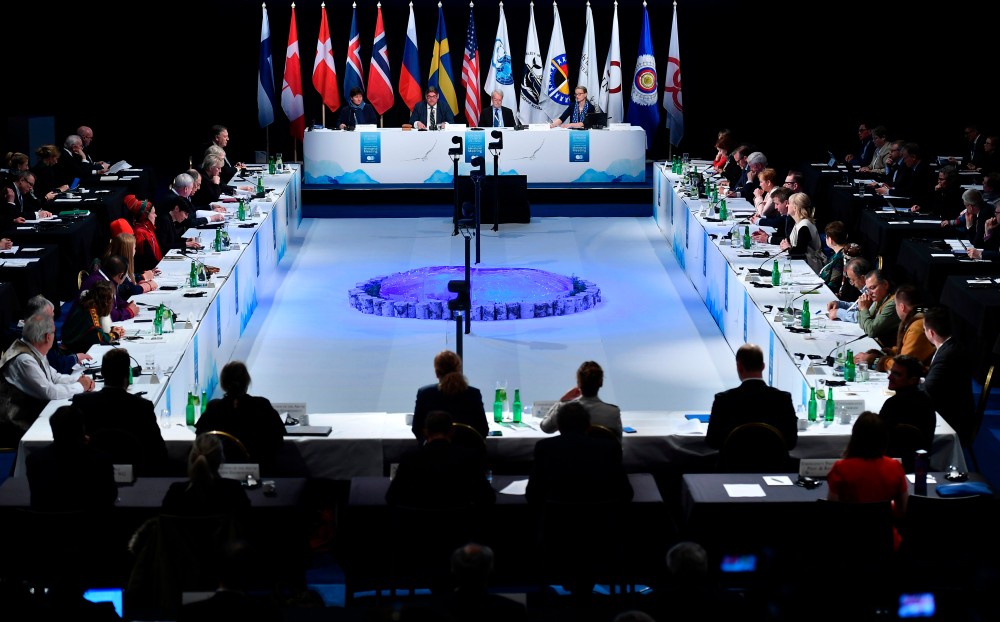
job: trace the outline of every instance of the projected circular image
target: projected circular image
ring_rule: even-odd
[[[593,283],[575,276],[567,276],[530,268],[471,268],[471,318],[476,321],[498,321],[568,315],[594,308],[601,300],[600,289]],[[350,304],[363,313],[386,317],[453,320],[456,313],[448,305],[459,295],[447,289],[450,281],[464,281],[464,266],[433,266],[376,277],[360,283],[349,291]]]

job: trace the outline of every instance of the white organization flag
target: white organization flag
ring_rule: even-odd
[[[624,118],[619,28],[616,1],[614,11],[612,34],[610,46],[601,82],[599,106],[608,116],[608,123],[622,122]]]
[[[684,132],[681,68],[679,54],[679,44],[676,3],[674,9],[666,75],[664,79],[664,89],[663,106],[667,114],[667,125],[669,132],[669,141],[671,145],[677,146],[683,138]]]
[[[530,7],[530,18],[525,51],[524,70],[521,88],[519,106],[519,117],[522,123],[542,123],[547,122],[548,118],[539,103],[541,98],[543,66],[534,18],[533,1]]]
[[[585,39],[581,55],[579,78],[577,84],[586,87],[588,101],[595,106],[599,106],[601,80],[596,49],[593,14],[589,0],[586,7],[586,28]]]
[[[487,97],[491,97],[494,90],[502,91],[504,104],[516,111],[515,103],[517,99],[515,90],[506,20],[502,2],[500,2],[500,13],[498,29],[495,40],[493,44],[490,68],[484,87]]]
[[[568,74],[568,66],[560,19],[557,6],[554,1],[553,6],[554,21],[552,33],[546,57],[542,80],[542,88],[539,100],[540,105],[549,119],[556,119],[564,113],[572,100],[571,95],[573,88],[569,83]]]

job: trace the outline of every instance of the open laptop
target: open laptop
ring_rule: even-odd
[[[599,112],[595,112],[586,114],[584,121],[584,129],[604,129],[607,125],[607,113]]]
[[[78,187],[80,182],[80,178],[74,178],[72,182],[66,192],[71,192],[75,191]]]

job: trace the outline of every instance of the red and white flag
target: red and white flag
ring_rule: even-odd
[[[281,106],[289,120],[291,136],[301,141],[304,137],[305,122],[301,73],[301,62],[299,50],[294,6],[292,11],[281,95]]]
[[[461,83],[466,92],[465,97],[464,109],[467,125],[472,128],[478,126],[479,118],[482,108],[482,103],[479,93],[480,63],[478,45],[473,15],[473,9],[470,4],[470,14],[467,32],[467,41],[463,55],[463,59]]]
[[[368,88],[368,94],[370,102],[378,114],[382,115],[394,105],[394,94],[391,83],[388,53],[380,3],[378,7],[377,20],[370,66]]]
[[[321,6],[322,16],[312,77],[313,85],[321,96],[323,102],[332,112],[341,107],[341,101],[337,81],[337,77],[330,37],[325,2]]]

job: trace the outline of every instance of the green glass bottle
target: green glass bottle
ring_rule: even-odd
[[[853,382],[856,380],[856,366],[854,360],[853,349],[848,349],[847,352],[844,368],[844,381]]]
[[[128,370],[128,382],[129,386],[133,385],[134,382],[133,369],[130,363]]]
[[[493,404],[493,414],[494,422],[498,423],[502,422],[502,417],[503,403],[501,398],[500,389],[498,388],[495,393],[495,400]]]
[[[274,176],[275,172],[275,164],[276,164],[274,156],[270,156],[268,160],[268,173]]]
[[[817,417],[817,405],[816,392],[815,387],[810,387],[810,395],[807,407],[808,421],[815,422]]]
[[[261,195],[264,194],[265,190],[263,182],[263,175],[258,175],[257,181],[256,192]]]
[[[163,326],[164,306],[162,302],[156,310],[153,325],[154,323],[154,335],[163,335]]]
[[[752,239],[749,230],[749,226],[746,226],[744,231],[743,238],[743,249],[747,250],[751,249],[752,245]]]
[[[825,405],[824,418],[824,422],[833,422],[835,418],[835,404],[833,394],[833,388],[828,386],[827,389],[827,397]]]
[[[514,423],[522,423],[522,404],[519,392],[519,389],[515,389],[515,394],[513,404],[512,406],[513,420]]]
[[[811,318],[810,305],[808,299],[804,299],[803,302],[801,316],[801,327],[805,329],[810,328],[811,324]]]
[[[195,426],[195,412],[194,397],[192,393],[188,391],[187,398],[187,402],[185,411],[186,419],[186,426]]]
[[[238,221],[246,221],[246,210],[244,201],[241,198],[238,203],[237,216]]]
[[[201,393],[200,406],[200,411],[202,414],[206,411],[208,401],[207,390],[203,389]]]
[[[215,230],[215,237],[213,245],[216,252],[221,252],[223,247],[222,240],[222,232],[220,227]]]
[[[719,214],[720,220],[724,221],[728,220],[728,212],[725,199],[724,197],[720,199],[719,206]]]
[[[776,287],[780,285],[780,273],[778,261],[776,258],[773,263],[773,267],[771,273],[771,284]]]
[[[198,283],[198,269],[195,261],[191,262],[189,277],[189,287],[197,287]]]

